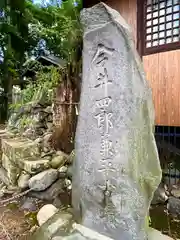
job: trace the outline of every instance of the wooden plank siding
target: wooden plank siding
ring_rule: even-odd
[[[156,125],[173,126],[180,126],[180,49],[175,51],[171,51],[154,54],[143,57],[144,66],[148,81],[149,81],[153,91],[153,98],[155,107],[156,121]]]

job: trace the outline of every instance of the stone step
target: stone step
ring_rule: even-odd
[[[27,173],[34,174],[38,173],[49,168],[50,166],[49,159],[41,158],[27,158],[23,159],[18,158],[16,161],[16,163],[12,162],[3,152],[2,159],[2,165],[5,170],[9,173],[8,176],[13,175],[19,175],[22,170],[26,171]]]
[[[9,179],[7,173],[7,171],[2,167],[0,167],[0,180],[7,186],[10,184]]]
[[[12,137],[12,134],[8,132],[5,130],[0,130],[0,161],[1,163],[2,151],[2,144],[1,143],[3,138],[8,138]]]
[[[2,167],[6,170],[8,179],[10,184],[12,185],[16,185],[18,177],[21,171],[19,167],[18,167],[13,163],[10,161],[8,157],[4,154],[2,154]]]
[[[39,148],[38,144],[28,139],[23,138],[19,138],[9,139],[3,137],[1,140],[2,148],[2,152],[8,157],[11,162],[14,162],[15,165],[19,159],[24,159],[31,158],[31,159],[35,158],[35,159],[40,155]]]
[[[33,175],[45,170],[49,168],[50,168],[50,163],[49,159],[41,158],[40,157],[35,159],[30,158],[22,159],[18,161],[18,166],[26,172],[31,174]]]

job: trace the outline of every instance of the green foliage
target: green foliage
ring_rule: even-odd
[[[21,91],[21,97],[22,95],[21,101],[10,105],[10,109],[17,112],[22,106],[27,104],[28,103],[32,102],[36,102],[40,100],[42,98],[45,103],[49,103],[52,102],[53,92],[54,89],[61,80],[61,71],[64,71],[52,66],[48,67],[45,67],[41,65],[37,65],[39,66],[39,70],[37,73],[36,78],[36,82],[32,83],[32,81],[29,81],[29,84],[27,84],[26,88]]]
[[[82,9],[81,1],[78,1],[78,5],[76,7],[73,0],[66,0],[68,1],[63,1],[61,7],[53,6],[49,5],[48,7],[40,7],[31,3],[27,1],[26,5],[28,13],[30,19],[29,32],[32,37],[36,42],[41,39],[45,40],[46,44],[46,48],[52,53],[60,57],[69,61],[72,61],[75,56],[76,58],[77,51],[81,41],[82,36],[82,32],[79,18],[81,7]],[[36,51],[39,49],[33,49]]]
[[[25,129],[25,127],[32,125],[35,123],[34,120],[24,115],[23,115],[21,119],[19,121],[19,126],[20,130],[23,129]]]
[[[152,224],[151,217],[149,215],[147,216],[145,222],[146,220],[146,227],[149,228]]]
[[[0,83],[8,97],[6,97],[4,103],[5,108],[8,108],[9,97],[11,93],[11,87],[14,80],[20,80],[23,69],[23,63],[31,56],[37,56],[40,47],[39,43],[43,40],[46,44],[46,49],[52,54],[66,60],[67,63],[73,66],[77,64],[81,58],[82,36],[82,32],[79,18],[82,5],[82,1],[78,0],[76,7],[74,4],[74,0],[70,0],[62,1],[62,5],[57,4],[44,7],[33,3],[29,0],[2,0],[0,6],[0,57],[2,54],[3,60],[1,65],[0,63]],[[56,72],[48,71],[44,72],[44,71],[38,71],[38,79],[37,85],[30,83],[24,92],[24,102],[28,102],[32,97],[37,88],[40,87],[44,89],[52,89],[56,81]]]
[[[25,218],[30,225],[31,226],[33,226],[38,225],[37,216],[37,212],[33,212],[27,211],[25,214]]]

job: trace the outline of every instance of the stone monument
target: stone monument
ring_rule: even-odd
[[[129,27],[119,13],[109,7],[102,2],[91,8],[82,10],[82,21],[84,28],[83,71],[83,77],[79,117],[76,135],[76,159],[74,164],[72,201],[75,215],[78,222],[89,228],[116,240],[143,240],[147,239],[147,220],[150,204],[155,190],[159,184],[161,179],[161,172],[156,145],[154,137],[154,112],[151,91],[147,83],[140,58],[136,52]]]

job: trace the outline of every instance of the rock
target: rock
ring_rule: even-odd
[[[74,161],[75,157],[75,150],[73,150],[70,154],[69,158],[69,162],[71,165]]]
[[[28,188],[29,184],[28,186],[29,179],[31,178],[31,175],[25,172],[22,172],[18,180],[18,186],[20,189],[24,189]]]
[[[47,220],[51,218],[54,214],[58,212],[58,209],[54,206],[52,204],[48,204],[44,206],[39,210],[39,211],[37,215],[37,219],[39,226],[43,225]]]
[[[82,234],[78,232],[74,232],[72,233],[70,234],[72,235],[64,237],[63,240],[89,240],[94,239],[92,235],[92,238],[89,238],[82,236]],[[98,240],[103,240],[102,235],[101,238]],[[107,238],[109,239],[108,240],[113,240],[111,239]],[[106,238],[104,240],[106,239],[107,240]]]
[[[0,198],[2,198],[5,194],[6,186],[3,186],[0,190]]]
[[[51,113],[49,116],[48,114],[47,121],[48,122],[53,122],[53,117]]]
[[[51,133],[53,132],[53,130],[54,124],[50,122],[47,122],[46,125],[48,130],[47,131]]]
[[[32,197],[33,197],[46,201],[52,201],[56,198],[57,198],[59,194],[64,193],[65,184],[63,179],[60,179],[58,180],[54,183],[47,189],[44,191],[37,192],[35,191],[31,191],[28,195]]]
[[[39,145],[34,142],[33,141],[22,138],[18,138],[16,139],[2,139],[2,148],[4,155],[6,155],[9,159],[11,161],[15,164],[17,165],[19,161],[23,161],[22,160],[27,158],[31,158],[35,157],[35,158],[39,157]]]
[[[37,227],[39,226],[35,225],[28,231],[32,234],[39,228]]]
[[[52,137],[52,133],[47,133],[49,134],[45,134],[43,138],[43,143],[44,147],[49,148],[50,142]]]
[[[2,155],[3,151],[2,153],[2,149],[1,142],[2,138],[12,138],[10,137],[14,135],[13,134],[8,132],[7,130],[0,130],[0,162],[1,164]]]
[[[54,237],[53,236],[52,240],[63,240],[65,238],[58,236]]]
[[[10,183],[7,187],[8,191],[12,193],[10,194],[16,193],[20,193],[21,189],[20,190],[18,186],[10,185]]]
[[[35,129],[29,128],[27,129],[23,132],[22,136],[30,139],[35,139],[36,135]]]
[[[51,164],[52,168],[56,168],[55,169],[60,167],[64,165],[68,160],[68,155],[60,151],[59,151],[55,154],[57,155],[53,157],[51,161]]]
[[[83,42],[84,46],[83,51],[83,75],[81,96],[75,144],[76,148],[76,160],[74,164],[73,174],[72,201],[74,211],[77,218],[82,219],[81,223],[86,226],[100,233],[108,236],[115,240],[123,239],[128,240],[147,239],[147,214],[151,200],[161,180],[162,173],[156,144],[154,136],[154,114],[152,94],[145,76],[142,64],[136,50],[128,25],[119,13],[102,2],[90,8],[85,8],[81,14],[82,24],[84,28]]]
[[[67,172],[67,176],[71,179],[72,179],[73,173],[73,166],[71,165],[69,166],[68,167]]]
[[[52,156],[51,155],[47,155],[46,158],[47,160],[48,158],[49,162],[52,160]]]
[[[2,159],[2,165],[7,172],[7,176],[9,180],[9,182],[11,185],[15,185],[17,184],[17,180],[19,175],[21,171],[19,167],[15,166],[15,163],[11,161],[10,160],[3,152]]]
[[[50,156],[52,159],[52,157],[55,152],[52,150],[51,151],[46,153],[42,152],[41,155],[42,158],[44,158],[48,156]]]
[[[71,229],[72,221],[72,214],[69,212],[59,211],[56,213],[43,224],[31,237],[30,240],[49,240],[53,238],[53,237],[60,236],[63,232],[63,236]],[[45,210],[45,214],[46,216],[46,212]]]
[[[180,198],[180,186],[178,186],[174,188],[171,190],[171,195],[177,198]]]
[[[156,191],[155,191],[153,199],[151,203],[152,205],[161,204],[165,203],[168,199],[168,197],[166,193],[167,190],[165,186],[162,185],[164,184],[160,184]]]
[[[50,168],[50,163],[48,159],[44,158],[38,158],[34,159],[30,158],[31,159],[22,159],[18,161],[18,163],[19,167],[28,173],[34,175],[32,174],[36,174],[49,168]]]
[[[63,206],[63,205],[61,201],[58,197],[56,197],[53,202],[53,205],[57,208],[59,208]]]
[[[49,169],[47,170],[46,170],[32,177],[29,181],[29,188],[34,190],[35,191],[42,191],[46,189],[55,182],[58,177],[58,171],[54,169]]]
[[[43,142],[43,138],[41,137],[40,137],[36,139],[35,140],[34,142],[38,144],[41,144]]]
[[[46,123],[49,133],[50,132],[54,131],[53,130],[53,123],[49,122]]]
[[[73,189],[72,188],[72,184],[71,180],[67,179],[65,179],[65,187],[69,190]]]
[[[37,127],[35,131],[37,133],[35,134],[39,136],[43,136],[43,135],[45,132],[46,131],[45,126],[41,125],[43,126],[41,128]]]
[[[170,196],[168,200],[167,207],[167,209],[169,213],[170,214],[174,217],[178,217],[180,214],[180,199],[178,199],[174,197]]]
[[[45,108],[47,109],[44,109],[45,112],[49,114],[52,114],[52,106],[48,106],[48,107]]]
[[[68,169],[67,166],[63,166],[58,169],[60,179],[61,178],[65,178],[67,174]]]
[[[0,167],[0,180],[7,186],[10,184],[9,181],[7,174],[7,171],[2,167]]]
[[[46,154],[51,150],[49,146],[49,148],[47,147],[43,147],[43,152]]]
[[[24,210],[32,212],[38,211],[36,210],[38,209],[36,205],[35,199],[27,197],[25,197],[25,199],[20,207],[21,210]]]

